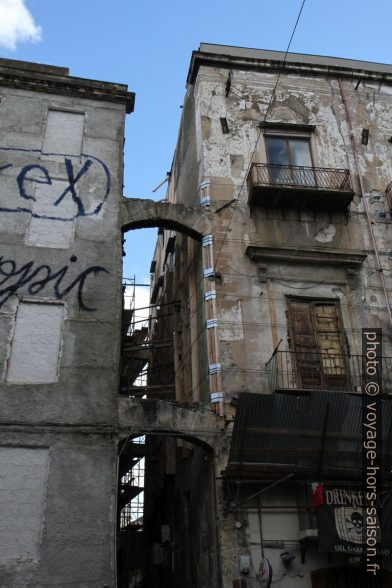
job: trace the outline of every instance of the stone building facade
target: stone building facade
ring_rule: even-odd
[[[114,427],[117,422],[118,394],[119,333],[121,322],[121,245],[120,212],[122,192],[123,146],[125,114],[133,111],[134,95],[123,85],[70,77],[68,69],[2,59],[0,63],[0,224],[1,228],[0,281],[0,437],[0,586],[115,586],[115,559],[117,471],[117,442]]]
[[[152,310],[150,325],[150,340],[172,340],[172,349],[153,353],[150,359],[150,397],[189,403],[195,408],[212,404],[219,432],[212,440],[211,454],[183,440],[150,440],[160,464],[150,462],[150,495],[146,492],[146,515],[153,521],[157,502],[166,503],[165,523],[173,528],[172,537],[158,540],[170,556],[155,563],[168,575],[163,582],[151,580],[150,586],[253,588],[277,582],[283,587],[364,586],[391,586],[388,490],[390,481],[391,371],[391,214],[390,203],[392,120],[392,66],[330,58],[276,52],[203,44],[192,54],[180,128],[167,191],[167,206],[179,204],[198,209],[206,220],[206,230],[196,239],[169,229],[159,232],[152,268]],[[382,454],[383,576],[361,570],[363,514],[361,509],[363,473],[361,433],[363,387],[362,374],[362,329],[381,329],[382,351],[378,376],[383,376],[382,425],[378,433],[383,442]],[[208,474],[199,469],[209,459],[214,462]],[[202,485],[211,475],[213,487]],[[333,506],[328,501],[331,496],[339,497]]]
[[[0,216],[2,249],[0,259],[0,410],[0,585],[5,586],[116,586],[123,588],[253,588],[274,583],[291,588],[363,587],[390,586],[390,518],[389,489],[391,465],[391,309],[390,180],[392,67],[378,64],[203,44],[192,56],[180,130],[165,203],[122,198],[123,130],[125,113],[133,110],[134,95],[123,85],[73,78],[66,69],[0,59]],[[358,567],[363,547],[363,472],[361,430],[364,389],[361,334],[364,328],[379,335],[383,353],[375,376],[383,378],[383,396],[377,398],[380,471],[375,475],[380,493],[377,506],[382,531],[382,575],[374,576]],[[157,248],[151,266],[151,310],[148,331],[129,331],[130,313],[122,309],[121,266],[121,231],[158,226]],[[143,489],[134,482],[133,468],[145,458],[144,514],[135,518],[129,505]],[[145,386],[135,391],[134,380],[141,369],[149,374]]]

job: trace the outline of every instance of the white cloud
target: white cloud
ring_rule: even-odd
[[[18,43],[26,41],[37,42],[41,40],[41,35],[42,31],[41,27],[36,25],[32,16],[25,4],[25,0],[0,0],[0,45],[10,50],[15,50]]]

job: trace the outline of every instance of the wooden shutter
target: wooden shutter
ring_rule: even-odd
[[[313,314],[320,355],[321,366],[324,388],[331,390],[348,390],[348,377],[347,354],[343,339],[343,332],[340,320],[337,304],[335,303],[313,302]]]
[[[293,354],[292,361],[292,369],[295,365],[298,380],[297,384],[301,388],[309,389],[314,388],[318,389],[321,388],[321,374],[319,354],[311,307],[311,302],[290,301],[288,306],[289,314],[289,321]]]
[[[336,302],[308,300],[310,301],[290,300],[288,304],[291,345],[293,353],[291,359],[291,367],[296,373],[298,387],[304,389],[349,390],[349,371],[347,363],[347,351],[345,347],[342,328],[338,306]]]

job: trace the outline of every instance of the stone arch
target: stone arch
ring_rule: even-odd
[[[169,582],[155,582],[153,550],[158,537],[162,537],[163,523],[170,539],[166,546],[188,561],[194,556],[200,567],[203,586],[219,586],[218,533],[216,523],[216,470],[215,453],[222,430],[214,413],[203,405],[170,401],[119,397],[120,408],[118,438],[117,538],[117,576],[121,585],[128,585],[129,571],[139,570],[145,585],[174,585],[183,585],[185,577],[181,561],[176,561],[171,576],[165,576]],[[162,437],[185,440],[184,452],[178,453],[179,446],[177,442],[162,443]],[[163,457],[170,454],[176,457],[174,469],[172,458],[169,462]],[[193,542],[188,541],[190,528],[195,537]],[[145,443],[140,443],[141,439],[133,439],[145,435]],[[191,452],[187,442],[193,443]],[[180,455],[188,460],[177,459]],[[188,546],[184,553],[183,544]]]
[[[171,203],[165,201],[161,202],[145,199],[123,198],[121,204],[121,227],[124,232],[128,230],[143,228],[155,227],[176,230],[193,238],[200,241],[203,235],[209,234],[209,220],[207,214],[193,208],[184,206],[183,204]]]
[[[206,445],[213,450],[220,435],[219,419],[212,410],[199,404],[195,405],[173,401],[119,397],[119,432],[122,437],[126,435],[142,435],[150,432],[168,434],[178,437],[183,437],[196,444]]]

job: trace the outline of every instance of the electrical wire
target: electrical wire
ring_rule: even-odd
[[[148,322],[152,320],[157,320],[158,318],[169,317],[167,316],[171,316],[175,313],[167,313],[162,315],[161,315],[158,317],[152,317],[148,316],[148,317],[135,321],[132,321],[131,325],[134,325],[139,323]]]
[[[151,304],[147,306],[143,307],[134,308],[133,310],[134,312],[142,310],[147,310],[151,308],[164,306],[171,305],[180,304],[180,301],[178,300],[174,300],[172,301],[164,303],[152,304]]]
[[[259,142],[262,131],[263,125],[266,121],[272,102],[275,96],[278,83],[282,72],[279,71],[276,82],[274,86],[262,121],[259,125],[259,129],[254,148],[251,155],[248,166],[235,201],[227,227],[219,250],[214,265],[214,272],[215,270],[224,244],[234,215],[237,209],[238,202],[253,162],[253,158]],[[293,29],[290,38],[281,67],[282,71],[283,70],[292,41],[300,19],[306,0],[303,0]]]

